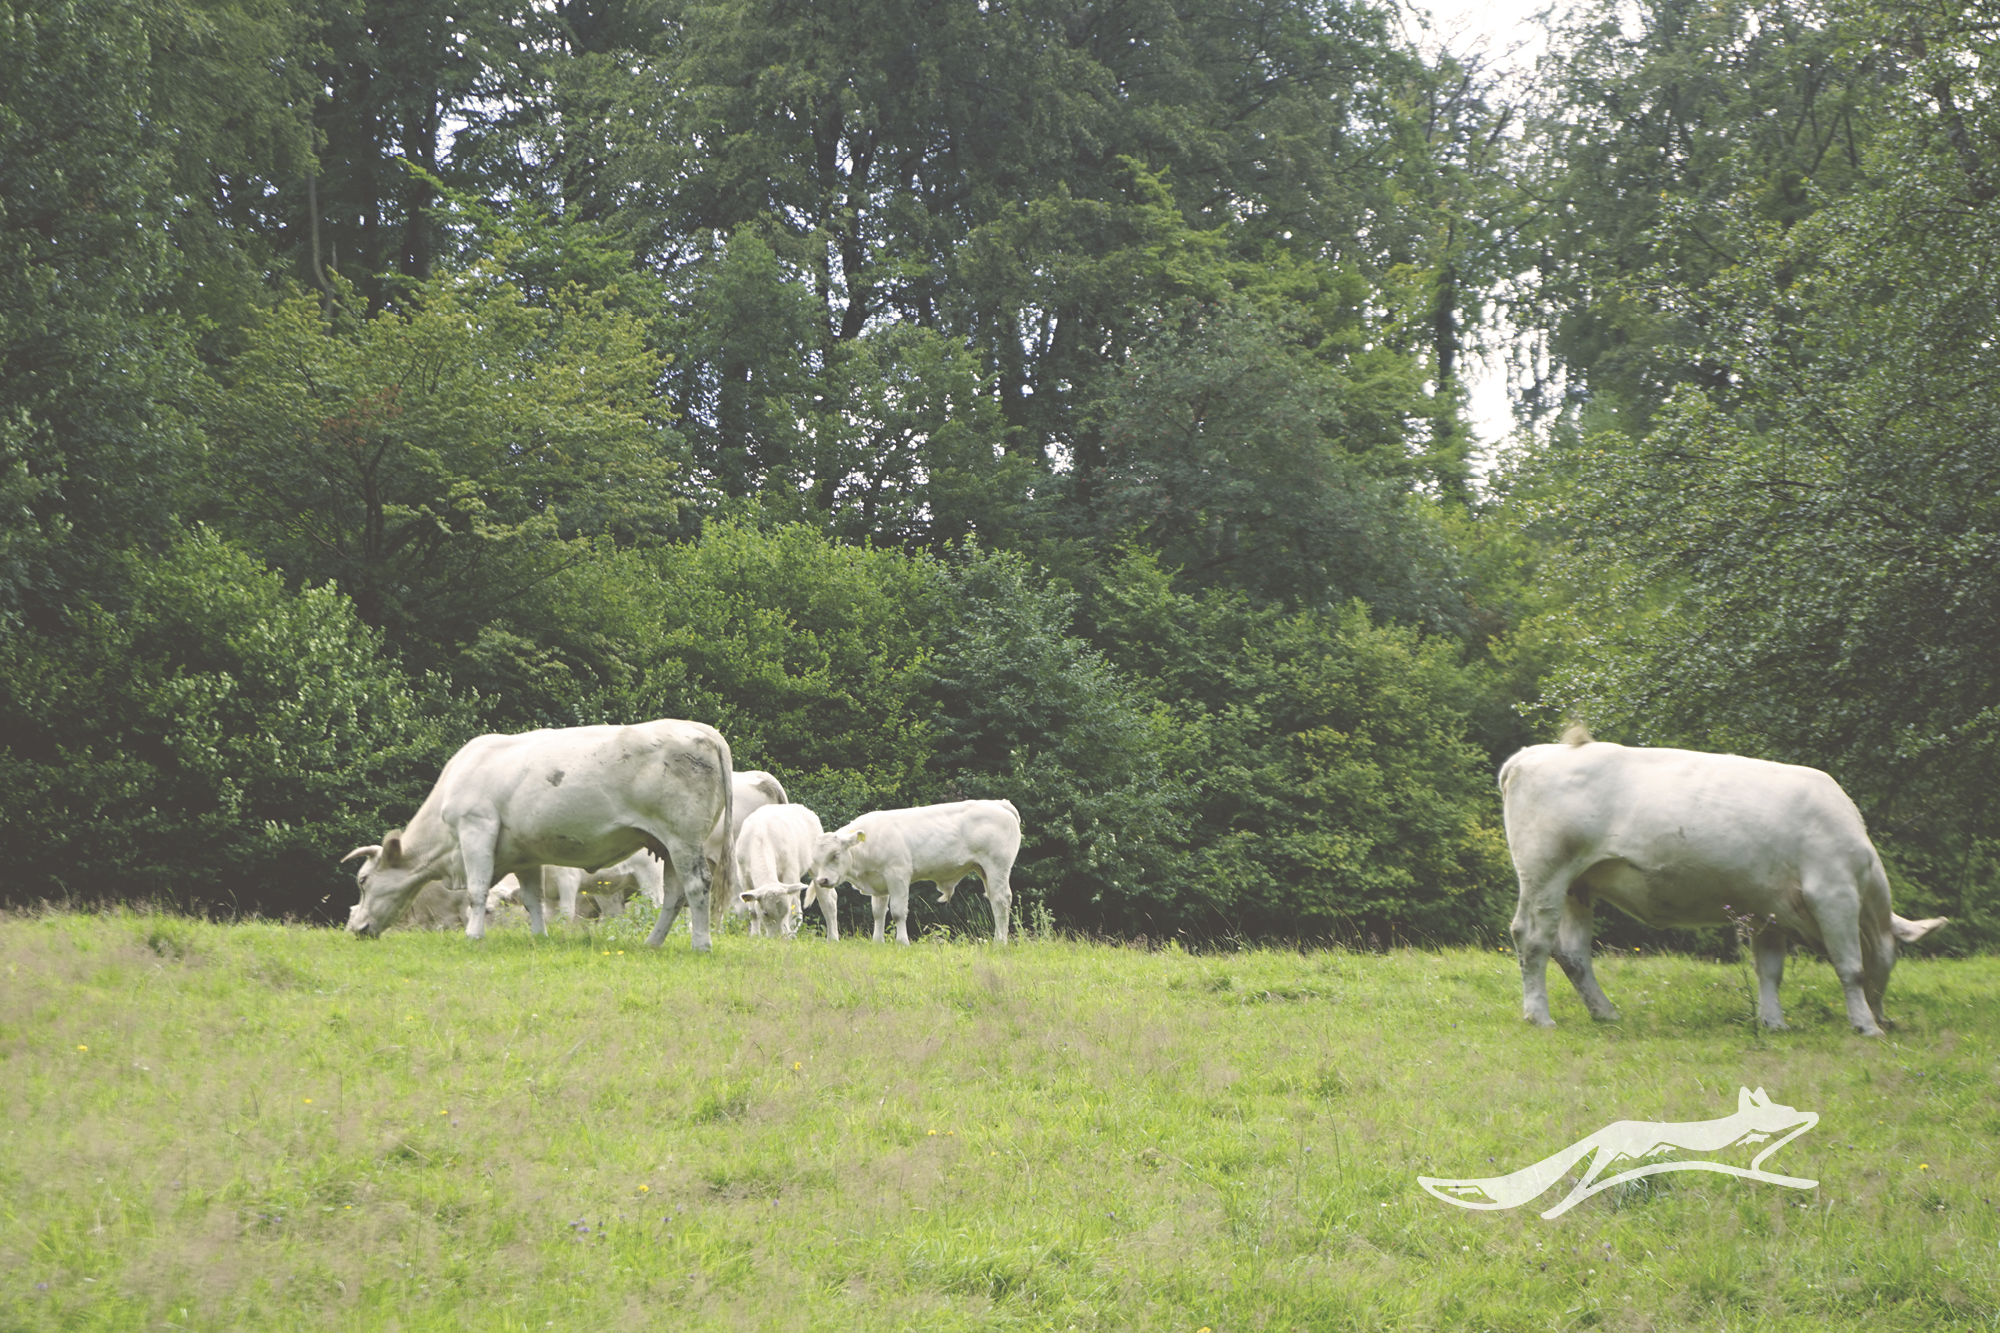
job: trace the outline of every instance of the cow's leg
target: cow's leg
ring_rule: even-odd
[[[660,858],[661,886],[660,913],[647,940],[649,947],[660,947],[673,926],[684,903],[687,899],[686,888],[678,867],[686,861],[667,856]]]
[[[889,911],[895,922],[897,942],[907,945],[910,941],[907,925],[910,879],[898,876],[890,880],[888,900]]]
[[[822,912],[826,937],[830,941],[839,941],[837,890],[834,886],[812,886],[812,891],[816,897]]]
[[[1755,934],[1752,945],[1758,982],[1758,1021],[1769,1030],[1786,1030],[1787,1026],[1782,1019],[1779,991],[1786,959],[1787,939],[1783,931],[1773,925]]]
[[[674,924],[682,905],[683,896],[675,883],[670,882],[663,885],[663,899],[655,925],[648,938],[648,945],[655,948],[661,945]]]
[[[700,845],[692,845],[684,855],[690,872],[684,877],[684,894],[690,915],[692,948],[697,953],[711,952],[711,895],[712,863],[704,856]],[[675,856],[676,869],[682,862],[682,855]]]
[[[493,862],[496,830],[465,824],[457,829],[460,852],[460,865],[469,895],[465,935],[471,939],[483,939],[486,922],[486,898],[494,881]]]
[[[551,913],[564,922],[574,923],[578,918],[579,896],[583,873],[579,868],[562,866],[544,866],[537,871],[523,872],[524,887],[532,877],[539,884],[545,915]]]
[[[986,894],[993,913],[995,928],[995,943],[1007,944],[1011,910],[1011,890],[1008,872],[997,873],[985,872],[981,873],[986,885]]]
[[[1545,891],[1534,886],[1524,876],[1519,900],[1510,927],[1522,979],[1524,1021],[1547,1029],[1555,1026],[1550,1013],[1546,977],[1546,964],[1556,945],[1560,911],[1554,904],[1562,900],[1562,885],[1552,885]]]
[[[1868,1036],[1883,1036],[1873,1005],[1869,1003],[1865,987],[1865,973],[1858,932],[1843,932],[1837,936],[1830,933],[1826,940],[1827,952],[1843,990],[1850,1023],[1856,1033]]]
[[[1887,1029],[1892,1025],[1885,1015],[1883,1007],[1887,982],[1897,957],[1897,940],[1892,930],[1883,929],[1873,941],[1864,940],[1864,952],[1863,987],[1864,997],[1880,1029]]]
[[[877,943],[885,942],[885,923],[889,908],[889,900],[886,893],[877,894],[870,890],[870,899],[874,923],[873,940]]]
[[[1868,992],[1869,966],[1864,957],[1864,937],[1858,903],[1853,901],[1853,894],[1816,892],[1813,883],[1803,886],[1806,898],[1819,925],[1826,954],[1842,987],[1850,1024],[1857,1034],[1871,1036],[1883,1035],[1878,1019],[1880,995],[1879,989],[1871,1005]]]
[[[1586,889],[1577,888],[1564,895],[1554,956],[1579,993],[1592,1017],[1601,1021],[1617,1021],[1620,1015],[1602,991],[1594,975],[1592,948],[1594,936],[1594,907]]]
[[[544,903],[540,886],[544,881],[541,872],[532,868],[517,875],[520,887],[519,899],[527,912],[532,935],[541,936],[546,935],[546,919]]]

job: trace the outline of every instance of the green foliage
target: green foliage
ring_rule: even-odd
[[[473,731],[469,714],[434,677],[413,687],[383,655],[380,636],[360,623],[349,600],[327,587],[288,592],[281,578],[204,531],[196,531],[159,558],[127,557],[123,613],[79,607],[70,634],[26,632],[0,640],[0,800],[9,812],[0,844],[5,897],[166,901],[187,910],[325,913],[328,896],[352,891],[335,859],[408,816],[448,754]]]
[[[908,788],[929,754],[927,726],[916,694],[942,591],[935,566],[897,552],[836,545],[805,528],[789,527],[766,536],[748,528],[715,527],[700,545],[663,550],[647,558],[657,572],[662,610],[645,673],[632,685],[631,706],[641,716],[671,715],[713,718],[729,737],[740,768],[765,767],[781,774],[853,770],[878,793]]]
[[[1868,151],[1892,103],[1901,42],[1864,9],[1769,0],[1731,0],[1718,4],[1652,0],[1636,8],[1596,0],[1570,8],[1554,27],[1545,92],[1524,128],[1520,174],[1529,202],[1517,239],[1518,268],[1534,274],[1514,306],[1520,323],[1535,332],[1551,359],[1538,366],[1532,404],[1545,411],[1565,405],[1550,394],[1559,385],[1571,406],[1589,403],[1634,431],[1646,430],[1654,410],[1681,384],[1720,390],[1730,379],[1727,365],[1699,355],[1711,325],[1698,295],[1756,248],[1757,225],[1790,226],[1864,181]]]
[[[447,171],[456,121],[477,127],[506,112],[506,103],[534,76],[559,25],[545,8],[518,0],[494,0],[470,6],[415,0],[314,3],[307,10],[315,21],[314,45],[300,55],[317,93],[315,173],[304,196],[291,179],[278,202],[294,267],[288,277],[324,283],[323,274],[342,274],[365,294],[371,312],[436,275],[447,252],[433,208],[439,200],[437,182]]]
[[[926,674],[926,693],[934,709],[934,753],[926,784],[933,800],[1010,798],[1023,816],[1023,848],[1015,875],[1017,902],[1037,901],[1073,926],[1125,929],[1179,925],[1178,895],[1187,864],[1184,779],[1166,770],[1166,716],[1150,704],[1141,687],[1070,631],[1076,597],[1040,576],[1019,557],[971,549],[953,565],[954,602]]]
[[[1155,689],[1167,719],[1165,766],[1191,789],[1188,867],[1175,886],[1175,910],[1198,931],[1315,938],[1387,930],[1440,939],[1479,937],[1497,926],[1508,875],[1488,762],[1464,737],[1479,678],[1460,664],[1455,642],[1373,623],[1364,607],[1291,614],[1253,607],[1239,592],[1182,592],[1149,556],[1134,551],[1107,575],[1094,610],[1100,634],[1116,660]]]
[[[170,11],[90,0],[21,4],[0,3],[0,505],[0,631],[26,621],[54,630],[72,600],[104,596],[115,582],[118,553],[130,545],[163,543],[171,530],[171,491],[192,441],[175,401],[192,366],[183,330],[157,306],[177,274],[177,254],[166,233],[173,162],[168,130],[150,116],[152,29]]]
[[[1349,381],[1392,380],[1394,394],[1345,395],[1350,434],[1380,429],[1400,453],[1415,421],[1427,423],[1426,468],[1461,497],[1466,477],[1453,366],[1473,283],[1491,268],[1467,241],[1432,240],[1494,127],[1468,70],[1430,73],[1392,40],[1382,9],[1257,5],[1254,19],[1214,4],[1055,13],[1042,4],[949,3],[916,13],[900,0],[845,0],[813,25],[755,3],[667,4],[655,29],[627,10],[564,11],[563,57],[542,62],[512,89],[515,112],[468,135],[466,166],[501,196],[533,199],[612,233],[672,288],[668,387],[715,514],[750,496],[775,521],[807,521],[843,536],[937,549],[976,530],[988,544],[1057,540],[1104,523],[1097,497],[1104,457],[1093,406],[1162,307],[1257,286],[1278,306],[1341,286],[1347,325],[1327,361],[1355,361]],[[1426,393],[1424,359],[1435,345],[1439,390]],[[1414,164],[1399,181],[1383,160]]]
[[[1554,51],[1522,104],[1477,55],[1420,55],[1376,5],[838,0],[809,21],[752,0],[451,7],[280,0],[0,1],[0,658],[24,741],[8,740],[8,777],[40,839],[89,811],[102,856],[68,833],[17,863],[16,893],[119,893],[187,864],[247,902],[289,908],[338,848],[406,815],[447,742],[470,731],[674,715],[708,719],[834,824],[873,807],[982,794],[1014,799],[1029,825],[1022,888],[1063,923],[1105,932],[1475,936],[1494,924],[1506,886],[1488,771],[1575,711],[1606,733],[1791,757],[1833,768],[1869,811],[1905,902],[1983,920],[1995,866],[1994,462],[1992,222],[2000,117],[1977,70],[1995,56],[1984,19],[1943,8],[1592,2],[1553,22]],[[1531,334],[1528,407],[1570,406],[1500,474],[1473,482],[1461,363],[1499,307]],[[244,646],[247,624],[311,622],[366,636],[426,685],[334,649],[325,696]],[[308,744],[311,719],[368,691],[389,711],[321,719],[331,751]],[[380,725],[393,774],[349,756]]]
[[[456,661],[453,678],[482,694],[492,725],[504,730],[673,716],[709,719],[729,737],[737,768],[772,768],[788,783],[805,777],[851,801],[857,791],[890,797],[914,784],[930,753],[920,681],[938,613],[948,596],[937,565],[899,552],[840,545],[801,525],[765,530],[719,523],[709,525],[700,542],[642,551],[615,551],[600,545],[505,608]]]
[[[240,358],[203,393],[211,444],[204,508],[227,530],[269,553],[295,578],[333,581],[415,661],[431,663],[474,638],[495,613],[577,554],[563,542],[598,533],[633,541],[656,533],[674,520],[674,442],[651,394],[660,365],[635,317],[606,308],[610,294],[567,290],[549,307],[531,306],[490,260],[422,285],[407,308],[370,315],[353,314],[350,292],[324,321],[316,299],[295,295],[257,323]]]
[[[1336,370],[1313,354],[1307,321],[1236,298],[1201,307],[1181,307],[1153,326],[1096,408],[1103,436],[1103,459],[1095,482],[1097,519],[1112,540],[1140,541],[1201,586],[1236,586],[1263,600],[1295,606],[1331,606],[1357,596],[1397,618],[1437,625],[1457,618],[1449,594],[1448,558],[1423,509],[1406,494],[1407,462],[1397,418],[1418,396],[1407,382],[1390,406],[1380,386],[1370,385],[1365,355]]]

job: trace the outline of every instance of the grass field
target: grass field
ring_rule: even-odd
[[[373,944],[325,929],[60,913],[1,918],[0,1329],[1205,1329],[2000,1328],[2000,960],[1904,961],[1890,984],[1891,1038],[1851,1037],[1830,969],[1799,958],[1784,988],[1791,1033],[1755,1035],[1741,967],[1672,957],[1605,957],[1599,974],[1625,1021],[1594,1026],[1558,974],[1554,1033],[1523,1027],[1513,958],[1489,951],[1164,953],[1040,937],[1011,945],[721,938],[712,956],[693,957],[682,933],[656,953],[624,922],[535,940],[513,926],[476,946],[455,935],[395,933]],[[1690,1171],[1605,1191],[1552,1222],[1538,1216],[1561,1192],[1508,1212],[1467,1212],[1424,1194],[1415,1177],[1502,1175],[1620,1119],[1697,1121],[1732,1113],[1741,1084],[1822,1117],[1766,1167],[1821,1182],[1815,1192]]]

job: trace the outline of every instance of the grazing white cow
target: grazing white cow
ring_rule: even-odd
[[[802,805],[788,803],[761,808],[742,821],[735,848],[738,900],[750,909],[751,932],[794,937],[802,923],[803,899],[808,892],[815,894],[822,910],[828,939],[838,941],[837,890],[831,885],[810,885],[805,880],[811,874],[815,844],[824,833],[818,815]]]
[[[1550,1028],[1545,966],[1552,952],[1595,1018],[1615,1021],[1617,1014],[1594,978],[1591,956],[1594,904],[1605,900],[1652,926],[1708,926],[1749,918],[1759,987],[1759,1020],[1772,1029],[1784,1027],[1777,997],[1788,939],[1801,940],[1830,959],[1845,993],[1849,1020],[1858,1034],[1881,1035],[1883,997],[1899,940],[1918,940],[1945,920],[1907,921],[1891,912],[1888,881],[1856,807],[1830,776],[1818,770],[1745,757],[1595,742],[1575,727],[1563,744],[1529,746],[1508,759],[1499,772],[1507,839],[1519,878],[1519,902],[1511,925],[1523,978],[1524,1020]]]
[[[513,872],[523,885],[538,884],[542,866],[574,866],[590,872],[623,860],[643,848],[662,858],[671,881],[648,943],[660,945],[685,899],[690,909],[694,949],[709,950],[710,877],[733,877],[728,858],[712,872],[702,850],[719,823],[727,827],[731,808],[731,758],[727,743],[716,730],[700,723],[660,720],[629,726],[594,726],[481,737],[467,743],[448,763],[407,830],[388,835],[379,847],[356,850],[367,858],[362,897],[350,914],[349,931],[372,936],[395,922],[423,884],[455,874],[470,893],[466,934],[483,937],[488,891],[498,877]],[[539,894],[529,900],[531,926],[540,934]]]
[[[444,881],[432,881],[417,893],[402,923],[414,929],[463,930],[468,918],[470,894],[463,888],[450,885]]]
[[[462,878],[453,867],[444,875],[425,884],[418,890],[398,924],[417,929],[463,929],[468,920],[470,895],[463,886]],[[342,859],[342,865],[358,857],[364,858],[356,874],[357,887],[364,895],[381,849],[379,844],[358,848]]]
[[[547,866],[542,871],[542,897],[546,908],[552,896],[562,916],[567,920],[609,918],[623,915],[627,901],[641,894],[656,907],[664,906],[666,866],[649,852],[643,850],[611,866],[592,872],[574,867]]]
[[[973,800],[913,808],[872,812],[815,841],[811,883],[818,889],[835,889],[842,882],[851,882],[871,894],[875,924],[874,941],[885,941],[885,914],[894,913],[898,942],[907,943],[908,886],[914,881],[933,881],[939,886],[939,901],[948,901],[961,879],[974,874],[982,880],[994,917],[996,942],[1006,943],[1011,899],[1009,877],[1022,840],[1018,810],[1007,800]]]

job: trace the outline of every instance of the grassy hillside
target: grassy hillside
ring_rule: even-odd
[[[1514,960],[1484,952],[1183,955],[1034,938],[1015,946],[721,939],[713,956],[692,957],[683,934],[653,954],[624,923],[537,941],[510,927],[476,947],[458,936],[399,933],[370,945],[327,930],[60,914],[0,919],[0,1198],[0,1326],[9,1329],[1096,1329],[1991,1328],[2000,1317],[2000,1099],[1995,1098],[2000,960],[1905,961],[1890,984],[1897,1034],[1879,1043],[1848,1036],[1830,970],[1796,959],[1784,993],[1795,1032],[1755,1036],[1741,968],[1669,957],[1609,957],[1600,973],[1625,1022],[1595,1027],[1559,978],[1554,1033],[1521,1026]],[[1416,1175],[1496,1176],[1547,1155],[1616,1119],[1703,1120],[1733,1112],[1740,1084],[1823,1117],[1767,1168],[1821,1181],[1815,1192],[1690,1171],[1606,1191],[1552,1222],[1537,1215],[1561,1193],[1508,1212],[1461,1211],[1420,1191]]]

